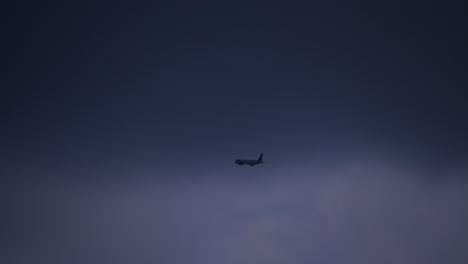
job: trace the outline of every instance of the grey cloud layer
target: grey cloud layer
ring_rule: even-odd
[[[2,240],[1,263],[254,263],[468,263],[468,183],[460,181],[432,183],[412,171],[364,160],[338,168],[327,170],[304,168],[278,170],[275,176],[257,169],[257,177],[242,176],[242,170],[215,178],[164,183],[151,182],[108,186],[59,184],[15,190],[8,195],[11,210],[6,211],[10,226],[8,236]]]

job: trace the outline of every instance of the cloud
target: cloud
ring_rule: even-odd
[[[318,169],[313,166],[280,169],[274,172],[268,169],[249,171],[257,177],[241,177],[242,171],[234,171],[215,177],[199,174],[189,175],[197,180],[160,182],[156,180],[123,184],[92,184],[60,183],[38,186],[24,186],[4,192],[4,222],[9,223],[7,237],[3,238],[0,259],[3,263],[246,263],[468,263],[468,202],[468,184],[461,179],[433,182],[414,171],[397,166],[365,159],[355,159],[338,168]]]

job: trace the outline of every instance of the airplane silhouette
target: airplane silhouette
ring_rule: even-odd
[[[261,153],[260,157],[257,159],[237,159],[236,158],[235,163],[239,165],[244,165],[244,164],[252,166],[257,165],[263,163],[263,153]]]

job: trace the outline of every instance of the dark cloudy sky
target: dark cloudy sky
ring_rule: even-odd
[[[310,1],[302,3],[291,1],[166,1],[83,1],[14,2],[5,5],[4,60],[6,64],[2,88],[1,212],[0,263],[445,263],[466,263],[468,242],[468,119],[466,9],[462,1],[438,3],[415,1]],[[255,158],[264,151],[266,163],[255,167],[240,167],[233,163],[234,158]]]

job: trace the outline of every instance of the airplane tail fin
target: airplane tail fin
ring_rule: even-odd
[[[263,158],[263,153],[261,153],[260,158],[259,156],[258,160],[262,160]]]

